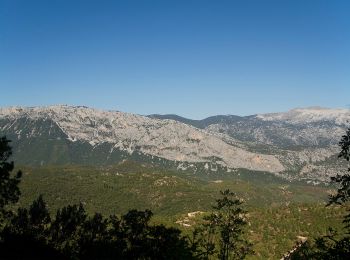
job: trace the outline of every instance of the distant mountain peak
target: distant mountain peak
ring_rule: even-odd
[[[233,145],[235,140],[231,138],[230,143],[213,133],[208,132],[174,120],[161,120],[129,113],[104,111],[91,108],[68,106],[50,106],[46,107],[22,108],[18,110],[4,109],[0,110],[0,118],[4,119],[4,123],[0,127],[1,133],[12,129],[20,136],[21,127],[15,127],[16,120],[22,118],[34,120],[31,124],[35,125],[35,120],[50,120],[67,136],[67,140],[74,142],[80,141],[94,147],[105,144],[111,146],[109,151],[120,150],[130,153],[139,152],[173,161],[195,162],[210,162],[214,160],[225,167],[234,168],[245,168],[253,170],[261,170],[275,172],[285,170],[278,160],[273,155],[260,155]],[[32,129],[28,138],[33,138],[40,136],[41,126],[34,126],[38,129]]]
[[[219,115],[200,120],[193,120],[174,115],[156,115],[144,116],[116,111],[101,110],[82,106],[54,105],[43,107],[14,107],[0,108],[0,135],[8,135],[18,149],[13,151],[25,162],[37,155],[32,161],[37,164],[74,162],[80,164],[95,162],[115,163],[123,159],[144,157],[148,160],[165,160],[174,164],[182,170],[190,165],[205,164],[204,171],[211,169],[216,172],[217,165],[228,170],[244,169],[269,172],[292,179],[327,180],[327,175],[334,172],[323,164],[337,153],[334,147],[344,133],[350,119],[350,112],[346,109],[332,109],[316,107],[306,108],[298,108],[282,113],[272,113],[243,117],[231,115]]]
[[[296,124],[310,123],[314,122],[325,121],[331,121],[337,124],[341,125],[345,125],[349,124],[350,116],[350,109],[335,108],[313,107],[309,107],[305,108],[296,108],[291,110],[287,112],[278,113],[258,114],[256,117],[265,121],[283,121]]]

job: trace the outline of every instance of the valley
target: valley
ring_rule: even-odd
[[[24,171],[20,185],[21,199],[12,208],[27,207],[42,193],[51,214],[66,205],[82,203],[88,214],[99,212],[106,216],[124,214],[132,209],[144,210],[150,209],[155,215],[152,221],[181,229],[183,233],[189,235],[200,221],[201,215],[210,212],[220,190],[230,189],[243,199],[248,215],[248,227],[245,237],[253,243],[255,254],[246,259],[278,259],[298,242],[298,237],[315,238],[325,234],[328,227],[341,230],[344,207],[325,207],[329,195],[334,194],[337,188],[329,182],[331,175],[346,173],[346,164],[336,158],[339,152],[338,143],[346,128],[350,113],[346,110],[316,108],[298,109],[283,113],[256,115],[246,117],[232,116],[216,116],[201,120],[192,120],[173,115],[156,115],[144,116],[116,111],[103,111],[86,107],[61,105],[57,106],[25,108],[17,107],[0,109],[0,136],[5,135],[12,140],[13,156],[17,169]],[[202,212],[198,216],[192,212]]]
[[[341,220],[344,209],[337,207],[325,207],[328,195],[335,190],[327,186],[315,186],[302,183],[291,182],[278,178],[271,174],[243,172],[220,179],[216,176],[200,178],[196,175],[180,173],[149,165],[127,161],[113,166],[51,166],[35,168],[24,166],[20,167],[24,173],[20,186],[22,196],[16,207],[28,207],[36,197],[42,194],[52,215],[58,209],[69,204],[82,202],[88,213],[99,212],[106,216],[115,214],[119,215],[124,214],[131,209],[151,209],[155,215],[153,221],[181,229],[184,233],[190,235],[193,229],[201,218],[201,214],[188,218],[188,213],[195,212],[210,212],[219,191],[229,188],[237,193],[239,197],[244,198],[244,206],[248,212],[249,220],[247,238],[253,242],[256,254],[247,259],[278,259],[295,244],[299,236],[304,236],[310,238],[324,234],[329,226],[339,230],[342,226]]]

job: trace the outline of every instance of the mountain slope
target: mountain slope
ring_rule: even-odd
[[[325,182],[343,167],[336,159],[338,149],[337,144],[346,128],[350,115],[348,110],[315,108],[295,109],[285,113],[264,114],[245,117],[233,116],[216,116],[201,120],[192,120],[172,115],[159,115],[143,116],[115,111],[102,111],[85,107],[63,106],[25,108],[17,107],[0,109],[0,135],[7,135],[13,142],[15,157],[18,163],[31,165],[64,164],[107,165],[117,163],[127,159],[155,164],[201,174],[220,172],[235,172],[239,169],[268,172],[290,180],[302,180],[316,182]]]
[[[173,114],[159,115],[161,114],[152,114],[154,115],[149,115],[147,116],[151,118],[162,119],[168,119],[177,121],[186,124],[191,125],[197,128],[204,129],[210,125],[214,124],[223,123],[230,124],[244,120],[244,117],[237,116],[233,115],[221,115],[213,116],[206,118],[202,120],[197,120],[189,119]]]
[[[108,157],[115,152],[132,156],[134,153],[161,158],[172,161],[181,162],[198,163],[213,162],[224,167],[237,168],[274,172],[279,172],[285,169],[276,157],[266,154],[257,154],[234,145],[235,139],[224,140],[213,134],[207,132],[173,120],[160,120],[132,114],[113,111],[101,111],[84,107],[60,106],[53,106],[49,107],[21,108],[9,108],[0,110],[1,134],[6,134],[15,139],[19,146],[31,140],[51,139],[58,140],[64,140],[64,147],[70,146],[67,152],[63,152],[62,156],[72,155],[68,158],[69,163],[75,151],[84,150],[96,150]],[[23,127],[30,128],[23,136]],[[48,127],[42,127],[43,122],[48,122]],[[20,122],[31,122],[24,125]],[[44,163],[53,162],[50,160]]]
[[[289,112],[263,114],[241,117],[233,115],[222,115],[210,117],[200,120],[192,120],[174,115],[151,115],[150,117],[165,119],[170,119],[189,124],[211,132],[230,135],[228,136],[244,142],[253,142],[260,145],[273,145],[281,148],[298,149],[301,147],[327,147],[331,145],[336,145],[344,133],[344,129],[350,124],[350,111],[347,109],[331,109],[316,107],[299,108],[288,111]]]

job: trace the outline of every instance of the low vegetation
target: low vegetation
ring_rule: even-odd
[[[350,255],[350,188],[350,174],[348,173],[343,175],[337,175],[331,178],[333,182],[338,184],[338,188],[337,193],[329,196],[329,202],[327,206],[334,205],[339,205],[346,211],[343,215],[343,228],[339,231],[330,227],[326,235],[318,237],[313,240],[302,243],[297,246],[295,251],[290,256],[291,259],[349,259]],[[349,162],[350,158],[350,128],[342,138],[339,144],[341,148],[339,156]],[[347,169],[350,173],[350,168]]]
[[[313,186],[274,179],[265,182],[241,172],[224,179],[205,179],[127,161],[114,166],[106,167],[67,166],[34,168],[22,167],[24,173],[22,177],[20,171],[14,175],[14,164],[8,161],[11,151],[8,140],[2,137],[0,146],[1,192],[0,196],[1,208],[1,220],[0,251],[3,258],[30,256],[35,258],[100,259],[121,258],[156,259],[278,259],[296,245],[296,250],[287,257],[295,259],[303,259],[307,258],[324,259],[343,250],[336,260],[348,255],[349,245],[342,221],[346,224],[349,218],[345,208],[349,195],[349,182],[348,175],[335,177],[334,181],[341,184],[337,192],[329,187]],[[349,161],[349,149],[343,145],[341,155]],[[330,194],[333,203],[341,204],[325,207],[326,199]],[[347,139],[343,139],[341,144],[348,144]],[[200,213],[191,215],[191,211]]]

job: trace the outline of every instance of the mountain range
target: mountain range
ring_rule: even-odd
[[[349,124],[350,111],[346,109],[331,109],[316,107],[294,109],[283,113],[260,114],[249,116],[222,115],[210,117],[202,120],[193,120],[174,115],[153,115],[145,116],[117,111],[106,111],[80,106],[55,105],[44,107],[16,107],[0,108],[0,135],[5,135],[11,139],[16,163],[23,165],[64,165],[68,164],[91,165],[110,165],[130,160],[159,165],[198,175],[227,174],[239,174],[242,170],[255,172],[270,173],[285,179],[318,183],[328,181],[330,176],[346,169],[337,158],[339,150],[337,145]]]

